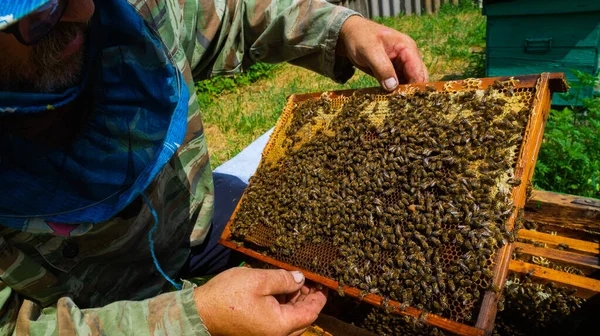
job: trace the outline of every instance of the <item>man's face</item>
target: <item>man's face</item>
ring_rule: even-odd
[[[47,92],[60,91],[73,86],[81,80],[88,23],[94,11],[93,0],[70,0],[63,16],[58,24],[54,27],[50,33],[34,45],[28,46],[21,44],[13,35],[0,32],[0,44],[1,48],[0,57],[0,91],[39,92]]]

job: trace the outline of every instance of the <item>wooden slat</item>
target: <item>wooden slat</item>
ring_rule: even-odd
[[[584,255],[576,253],[549,248],[536,247],[530,244],[515,242],[513,246],[520,249],[519,251],[526,254],[544,257],[551,260],[558,261],[574,265],[586,267],[598,270],[600,270],[599,260],[596,256]]]
[[[512,189],[512,197],[513,205],[517,208],[523,208],[525,204],[527,191],[526,184],[531,180],[539,151],[543,137],[544,127],[549,113],[551,100],[551,92],[549,89],[550,73],[542,73],[536,82],[535,89],[535,96],[530,119],[527,124],[524,137],[523,144],[520,149],[517,162],[514,171],[514,176],[521,180],[521,184]],[[514,224],[517,213],[515,211],[508,220],[507,226],[509,230],[513,229]]]
[[[520,261],[512,260],[509,265],[509,270],[520,273],[528,274],[537,279],[544,281],[550,281],[573,288],[577,289],[576,296],[587,299],[595,295],[600,292],[600,281],[594,279],[559,271]]]
[[[529,239],[543,243],[546,243],[552,246],[556,246],[559,244],[565,244],[569,246],[569,249],[590,253],[597,254],[600,252],[600,244],[592,242],[585,241],[553,235],[545,233],[523,229],[518,231],[518,238]]]
[[[415,0],[415,14],[419,16],[422,14],[422,0]]]
[[[486,335],[490,334],[493,328],[497,312],[497,305],[501,295],[501,292],[496,292],[489,290],[487,290],[484,295],[475,327],[486,331]],[[512,246],[508,245],[505,245],[498,250],[493,269],[493,276],[492,283],[499,288],[502,289],[504,286],[508,272],[508,265],[511,261],[512,250]]]
[[[535,75],[511,76],[506,76],[479,78],[481,81],[480,88],[485,88],[497,81],[507,81],[512,78],[517,81],[514,88],[531,88],[536,86],[536,84],[541,77],[539,74]],[[350,97],[358,91],[362,93],[377,94],[391,94],[380,87],[374,87],[362,89],[352,89],[332,91],[327,92],[331,99],[342,97]],[[428,87],[433,87],[438,91],[443,91],[447,82],[442,81],[438,82],[418,83],[413,84],[401,85],[393,92],[398,93],[406,92],[408,88],[412,88],[420,90],[424,90]],[[549,73],[548,84],[555,83],[551,87],[551,92],[565,92],[566,84],[564,73]],[[315,92],[304,94],[295,94],[288,97],[288,102],[298,103],[310,99],[319,98],[323,92]],[[452,81],[454,87],[463,90],[464,80]],[[563,82],[563,86],[557,84]],[[553,88],[558,91],[553,91]]]
[[[425,0],[425,6],[426,14],[430,15],[433,14],[433,9],[432,0]]]
[[[410,15],[413,14],[412,1],[404,1],[404,5],[405,9],[404,10],[406,15]]]
[[[549,82],[551,77],[550,73],[542,73],[535,83],[535,96],[530,119],[527,124],[523,141],[523,144],[520,149],[514,173],[515,177],[523,181],[512,189],[511,198],[516,209],[524,207],[526,200],[526,183],[531,180],[542,139],[545,123],[550,109],[551,93],[549,86]],[[492,333],[497,311],[497,303],[501,294],[488,290],[484,295],[477,322],[475,326],[486,331],[487,335]],[[493,270],[494,277],[493,284],[501,289],[503,288],[508,271],[508,266],[512,253],[512,246],[506,245],[499,249],[494,260],[495,264]],[[506,225],[512,231],[517,215],[517,211],[513,211]]]
[[[526,218],[536,221],[564,226],[567,225],[573,229],[600,233],[600,201],[594,199],[556,193],[539,190],[534,190],[531,199],[526,203],[525,210]]]
[[[564,237],[576,239],[586,241],[593,242],[600,241],[600,233],[590,231],[586,230],[573,229],[568,222],[561,225],[554,224],[537,221],[535,221],[535,230],[537,231],[555,234]],[[524,218],[529,221],[531,221],[526,212]]]

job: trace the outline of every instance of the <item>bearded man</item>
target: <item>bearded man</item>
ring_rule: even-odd
[[[237,73],[256,62],[290,62],[343,82],[353,75],[353,65],[375,76],[384,88],[392,90],[401,82],[426,82],[428,74],[412,38],[363,18],[354,11],[316,0],[0,0],[0,335],[74,334],[265,335],[298,335],[314,321],[326,301],[326,293],[307,286],[302,273],[234,267],[240,260],[216,242],[245,185],[231,176],[211,173],[199,107],[195,97],[194,80]],[[202,286],[172,280],[222,272]],[[171,285],[179,290],[165,291]]]

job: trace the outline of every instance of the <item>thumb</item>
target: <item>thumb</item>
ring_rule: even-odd
[[[374,76],[379,82],[384,89],[388,91],[392,91],[397,88],[399,82],[397,77],[396,70],[392,62],[383,48],[377,48],[380,50],[366,53],[366,59],[367,65],[371,70]]]
[[[301,289],[304,283],[305,277],[300,271],[288,271],[282,269],[278,270],[265,270],[264,282],[262,286],[263,295],[291,294]]]

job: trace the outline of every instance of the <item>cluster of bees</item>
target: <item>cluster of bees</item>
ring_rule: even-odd
[[[544,284],[536,282],[526,275],[516,274],[511,274],[506,281],[503,299],[502,310],[498,314],[496,321],[494,335],[540,335],[549,333],[548,328],[557,326],[572,313],[579,309],[585,300],[573,295],[574,290],[551,283]]]
[[[493,255],[498,248],[514,238],[507,228],[507,220],[515,210],[510,200],[511,187],[521,183],[512,174],[528,119],[531,102],[519,98],[508,84],[497,82],[488,89],[451,92],[438,92],[431,88],[409,94],[373,95],[356,93],[337,110],[326,95],[315,102],[299,103],[285,135],[289,142],[285,155],[277,160],[263,161],[250,183],[231,227],[233,239],[279,260],[335,280],[341,285],[359,288],[362,296],[372,293],[400,302],[403,307],[412,306],[463,322],[473,321],[473,310],[491,284]]]
[[[575,289],[557,285],[551,282],[545,283],[536,282],[529,274],[510,273],[507,278],[494,330],[494,335],[541,335],[554,334],[563,329],[563,324],[571,314],[580,309],[585,300],[574,295]],[[560,265],[540,256],[532,256],[521,254],[516,248],[513,254],[513,259],[524,261],[560,271],[578,275],[584,275],[583,271],[573,266]]]
[[[427,325],[418,319],[413,317],[388,314],[383,310],[373,307],[362,322],[360,326],[380,336],[392,336],[396,335],[411,336],[433,336],[443,335],[447,334],[441,329]]]

